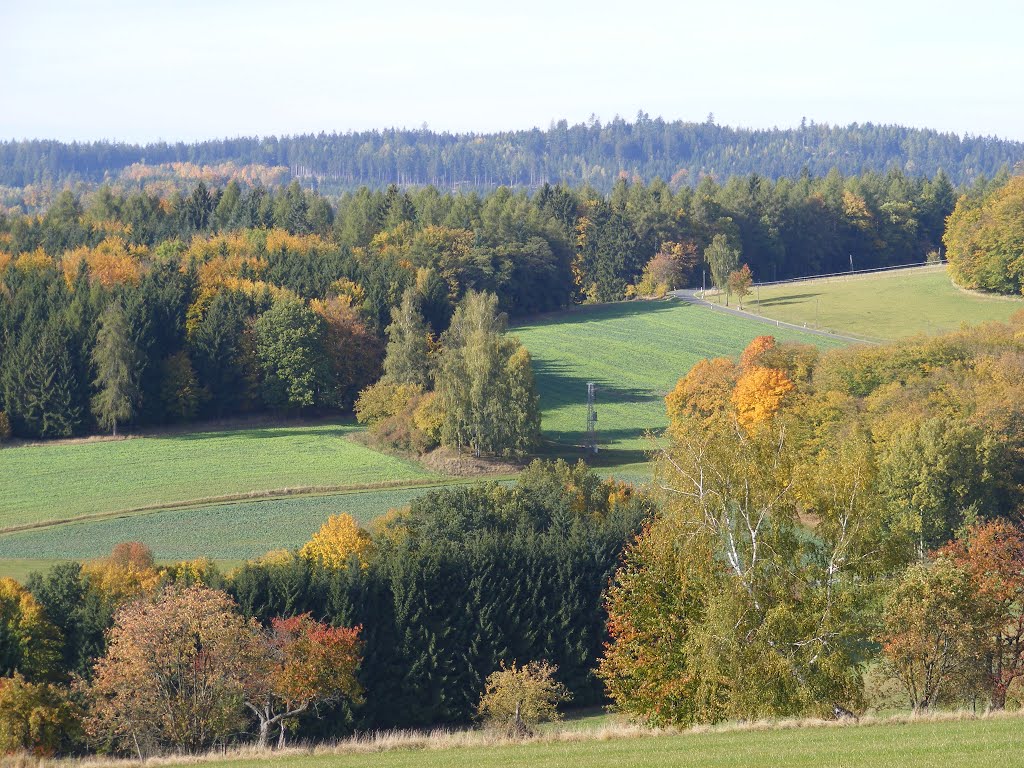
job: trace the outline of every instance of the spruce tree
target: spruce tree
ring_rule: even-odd
[[[92,411],[100,426],[111,429],[112,433],[116,437],[118,423],[130,420],[134,416],[139,395],[138,384],[138,353],[130,334],[124,311],[119,303],[112,303],[100,316],[100,325],[92,355],[92,362],[97,374],[94,383],[98,391],[92,399]]]

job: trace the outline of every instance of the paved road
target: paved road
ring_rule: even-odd
[[[776,327],[784,327],[845,342],[876,344],[880,343],[873,340],[827,332],[771,319],[755,314],[730,307],[726,307],[701,298],[699,290],[691,289],[685,289],[668,292],[671,297],[696,305],[708,307],[716,311],[758,321]]]

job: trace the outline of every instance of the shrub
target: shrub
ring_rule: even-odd
[[[76,749],[82,739],[82,721],[80,708],[73,702],[66,689],[47,683],[30,683],[17,672],[12,678],[0,679],[0,754],[27,751],[39,756],[50,756],[60,753],[65,754]]]
[[[487,678],[484,692],[478,707],[478,714],[487,725],[501,730],[511,737],[521,738],[530,735],[532,727],[542,722],[560,720],[558,705],[569,700],[570,696],[568,689],[554,678],[558,668],[546,662],[529,662],[519,668],[514,662],[509,667],[504,664]]]
[[[396,415],[406,408],[411,400],[423,391],[419,386],[410,384],[395,384],[382,380],[372,386],[365,389],[361,392],[355,404],[355,411],[358,423],[373,425]]]
[[[12,433],[12,429],[8,415],[5,411],[0,411],[0,442],[10,439]]]

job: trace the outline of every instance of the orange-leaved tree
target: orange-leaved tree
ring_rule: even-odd
[[[358,703],[362,698],[363,692],[356,675],[361,658],[362,644],[359,637],[361,628],[331,627],[305,614],[285,619],[275,618],[265,640],[267,653],[258,673],[248,679],[245,703],[259,721],[259,747],[264,748],[268,745],[270,729],[279,725],[278,747],[284,747],[287,721],[317,705],[345,699]]]
[[[738,373],[735,364],[727,358],[702,359],[679,381],[674,389],[665,399],[670,423],[674,423],[687,416],[693,416],[709,420],[728,411],[731,397]]]
[[[749,431],[772,418],[780,409],[787,395],[794,390],[794,385],[784,370],[755,366],[746,370],[737,381],[731,400],[736,409],[737,421]]]
[[[183,590],[168,588],[155,600],[138,600],[122,607],[117,613],[105,656],[96,663],[90,692],[91,708],[85,728],[92,741],[135,752],[141,760],[144,752],[169,747],[187,751],[203,750],[241,731],[245,724],[243,700],[246,685],[263,654],[260,627],[238,614],[230,597],[222,592],[195,585]]]
[[[752,272],[747,264],[743,264],[741,268],[730,273],[727,279],[727,287],[728,293],[736,294],[740,310],[743,308],[743,299],[750,294],[753,280]]]
[[[764,355],[777,347],[777,342],[774,336],[768,335],[763,335],[754,338],[748,345],[741,354],[740,361],[741,368],[746,369],[754,366],[763,364],[761,359]]]

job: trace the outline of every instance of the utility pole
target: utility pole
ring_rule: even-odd
[[[702,292],[701,297],[703,301],[705,299],[706,289],[706,269],[702,267]]]
[[[596,428],[597,419],[596,402],[596,397],[597,385],[593,382],[587,382],[587,426],[585,447],[587,452],[596,455],[598,451]]]

